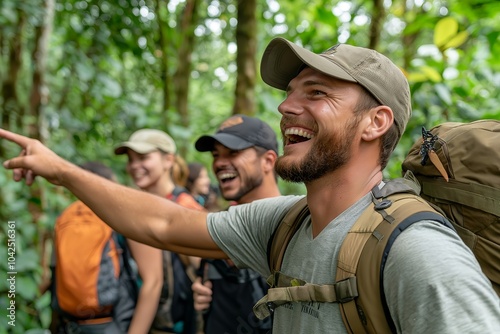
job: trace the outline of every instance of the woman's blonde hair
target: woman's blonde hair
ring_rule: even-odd
[[[174,156],[175,160],[171,170],[171,175],[173,183],[178,186],[185,187],[186,185],[189,174],[189,170],[186,161],[180,156],[176,154]]]

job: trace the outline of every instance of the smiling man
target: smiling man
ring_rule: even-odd
[[[276,135],[270,126],[257,118],[241,115],[235,115],[224,121],[214,135],[205,135],[200,137],[195,144],[196,149],[201,152],[211,152],[213,157],[212,167],[218,181],[222,196],[229,201],[234,201],[238,204],[249,203],[257,199],[278,196],[279,192],[276,182],[277,178],[274,170],[274,165],[278,155],[278,147]]]
[[[411,115],[411,105],[409,85],[401,70],[389,59],[376,51],[344,44],[336,45],[318,55],[283,38],[274,38],[266,48],[261,63],[261,76],[266,83],[287,93],[278,109],[282,116],[281,129],[284,139],[284,152],[276,164],[277,173],[286,180],[305,183],[309,211],[287,247],[279,277],[291,277],[289,289],[304,282],[322,286],[333,286],[337,268],[339,250],[348,232],[384,185],[382,172]],[[303,196],[280,196],[231,207],[224,212],[207,213],[187,209],[158,197],[104,181],[64,160],[36,140],[0,130],[0,136],[16,143],[22,148],[20,156],[4,162],[4,167],[14,170],[14,179],[32,183],[36,174],[69,189],[114,229],[126,236],[150,245],[205,258],[230,258],[238,268],[250,268],[265,276],[271,276],[268,261],[268,242],[285,215]],[[393,331],[400,333],[500,333],[500,304],[497,296],[472,253],[453,230],[434,220],[421,220],[406,228],[395,240],[386,260],[383,279],[380,285]],[[351,330],[344,324],[339,304],[335,302],[312,301],[312,295],[302,301],[291,301],[276,307],[269,305],[274,314],[273,333],[345,333]],[[359,326],[367,326],[373,323],[369,313],[360,312],[365,322]]]
[[[274,167],[278,154],[278,147],[276,135],[270,126],[257,118],[241,115],[235,115],[224,121],[214,135],[205,135],[200,137],[195,144],[196,149],[201,152],[211,152],[213,158],[212,165],[213,171],[217,178],[222,196],[225,200],[232,201],[236,204],[250,203],[256,200],[279,196],[280,192],[277,183],[277,178]],[[255,303],[267,293],[268,285],[260,274],[250,269],[237,269],[232,261],[207,259],[203,263],[201,272],[202,278],[198,279],[192,286],[194,294],[195,308],[200,311],[204,311],[204,333],[209,334],[232,333],[266,333],[272,328],[269,320],[263,321],[256,318],[252,310]]]

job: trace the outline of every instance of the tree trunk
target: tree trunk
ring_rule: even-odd
[[[32,121],[29,125],[28,135],[31,137],[43,140],[40,135],[40,128],[43,116],[41,117],[43,105],[47,103],[48,95],[47,88],[44,81],[44,75],[46,62],[48,41],[51,33],[54,15],[55,4],[55,0],[45,0],[45,15],[43,24],[36,29],[36,44],[32,54],[33,64],[34,71],[33,69],[32,87],[30,97],[30,118]]]
[[[33,68],[32,85],[30,96],[30,103],[28,124],[26,124],[28,131],[28,136],[39,139],[43,142],[45,141],[42,134],[48,132],[42,130],[43,124],[43,117],[42,113],[43,105],[47,104],[48,94],[44,79],[45,67],[46,63],[48,42],[52,29],[55,7],[55,0],[45,0],[44,7],[44,17],[43,24],[36,29],[35,34],[35,47],[32,53]],[[38,230],[37,248],[40,255],[42,268],[45,274],[47,273],[49,254],[46,244],[52,237],[51,232],[39,224],[46,207],[44,189],[39,184],[35,184],[29,188],[31,199],[28,205],[28,209],[32,217],[33,222]]]
[[[177,69],[173,77],[174,86],[175,106],[178,113],[179,113],[182,126],[188,128],[190,121],[188,107],[188,100],[189,84],[192,65],[191,58],[194,46],[194,28],[198,18],[197,11],[199,0],[187,0],[180,22],[180,27],[181,35],[178,50],[178,54]],[[187,148],[183,145],[180,145],[179,149],[179,153],[181,156],[185,156]]]
[[[233,108],[233,114],[241,114],[252,115],[256,113],[255,95],[256,73],[256,54],[257,46],[256,35],[257,31],[256,10],[257,3],[256,0],[249,0],[245,1],[238,1],[238,14],[237,16],[238,22],[236,30],[237,54],[237,79],[235,91],[235,100]]]
[[[6,76],[4,81],[2,84],[2,92],[3,102],[1,108],[2,121],[1,126],[4,128],[15,130],[14,127],[15,124],[19,125],[21,121],[21,116],[25,113],[22,109],[22,105],[18,99],[17,86],[18,79],[22,68],[22,42],[27,20],[24,12],[18,9],[17,12],[19,20],[15,35],[13,37],[10,41],[10,47],[8,53],[8,59]]]
[[[162,89],[162,126],[159,127],[167,129],[169,124],[168,115],[168,111],[170,108],[171,103],[170,94],[170,77],[169,79],[168,47],[169,41],[167,35],[169,29],[168,18],[167,1],[156,0],[156,16],[158,21],[159,31],[159,37],[158,44],[161,51],[160,58],[161,56],[160,69],[161,73]]]
[[[420,31],[416,31],[412,33],[407,33],[401,34],[401,41],[403,48],[403,66],[402,64],[403,69],[408,69],[413,59],[416,52],[416,46],[415,42],[420,35]],[[413,15],[407,15],[407,11],[408,11],[407,7],[404,2],[402,5],[404,10],[403,17],[408,17],[410,16],[415,17],[419,17],[419,15],[426,15],[424,8],[417,10],[421,13],[416,13]],[[410,24],[410,22],[406,22],[406,24]]]
[[[380,42],[382,27],[385,20],[385,12],[383,2],[383,0],[373,0],[373,9],[370,28],[370,33],[369,48],[377,50]]]

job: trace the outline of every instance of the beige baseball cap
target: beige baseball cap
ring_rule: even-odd
[[[263,80],[271,86],[285,91],[289,83],[305,66],[310,67],[327,75],[344,80],[358,83],[366,89],[382,104],[391,108],[393,112],[395,121],[400,137],[404,131],[411,114],[411,102],[409,85],[402,71],[389,59],[375,50],[344,44],[338,44],[319,54],[314,53],[283,38],[275,38],[269,44],[264,52],[261,64],[261,75]]]
[[[176,145],[173,139],[166,133],[160,130],[152,129],[142,129],[133,133],[127,141],[123,142],[117,147],[115,149],[114,153],[118,155],[125,154],[128,148],[140,154],[146,154],[158,150],[163,151],[161,152],[176,154]]]

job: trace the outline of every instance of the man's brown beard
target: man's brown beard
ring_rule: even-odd
[[[327,174],[336,170],[346,164],[350,157],[350,151],[353,140],[356,134],[356,130],[360,121],[359,117],[354,117],[346,123],[345,130],[334,132],[328,135],[316,136],[314,139],[316,143],[300,162],[296,163],[287,162],[287,157],[284,155],[278,158],[275,169],[278,175],[284,180],[298,183],[302,182],[306,183],[318,179]]]

